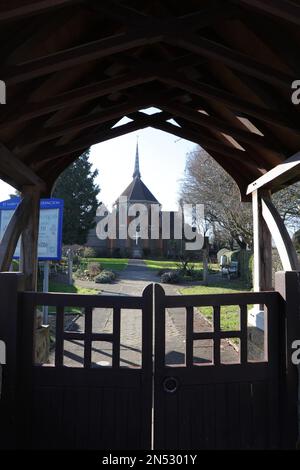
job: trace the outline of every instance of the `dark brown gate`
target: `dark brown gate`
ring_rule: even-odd
[[[11,288],[2,290],[2,328],[7,346],[7,365],[4,369],[1,405],[2,427],[1,441],[3,448],[66,449],[150,449],[153,438],[152,426],[153,342],[153,285],[148,286],[141,297],[83,295],[21,292],[11,298],[10,292],[17,292],[18,276],[3,274],[2,285]],[[167,296],[161,286],[155,285],[154,418],[154,449],[161,449],[278,448],[295,446],[297,435],[297,380],[293,378],[297,370],[290,362],[291,345],[297,330],[296,321],[287,327],[288,312],[295,315],[286,300],[277,292],[246,293],[219,295]],[[36,365],[33,358],[34,344],[33,338],[35,309],[44,305],[56,309],[56,337],[55,354],[52,365]],[[141,367],[124,367],[120,328],[123,311],[130,313],[140,311],[142,319]],[[248,310],[254,305],[265,306],[264,356],[255,359],[249,348],[251,342],[247,322]],[[112,344],[110,368],[99,365],[92,360],[94,345],[98,340]],[[81,342],[82,363],[73,368],[65,364],[65,342]],[[64,326],[65,311],[71,306],[79,307],[83,312],[81,331],[72,331]],[[95,332],[93,322],[98,309],[111,309],[113,328],[109,334],[100,328]],[[235,306],[240,320],[238,327],[225,329],[223,323],[224,307]],[[206,324],[201,323],[208,312],[202,308],[211,309],[212,314]],[[177,336],[181,345],[173,350],[172,339]],[[13,301],[18,295],[19,307]],[[226,356],[229,349],[236,352]]]
[[[22,309],[22,336],[23,340],[22,367],[23,373],[20,379],[20,405],[23,421],[20,425],[19,447],[42,449],[149,449],[151,445],[152,401],[152,320],[153,286],[149,285],[144,291],[141,297],[51,294],[37,293],[20,293],[20,302]],[[32,335],[34,318],[36,307],[44,305],[56,308],[56,337],[55,358],[53,366],[43,366],[33,365],[33,346]],[[142,315],[142,357],[140,367],[120,367],[120,316],[124,309],[140,310]],[[99,367],[91,362],[92,344],[97,341],[112,343],[112,367]],[[64,331],[64,310],[72,305],[84,309],[84,332]],[[64,341],[80,342],[83,352],[83,360],[82,367],[64,367]],[[93,316],[96,308],[113,310],[113,330],[111,334],[93,331]],[[26,409],[21,405],[26,403]]]
[[[279,375],[280,371],[278,341],[279,327],[279,295],[275,292],[193,296],[166,296],[162,288],[156,284],[155,291],[155,388],[154,441],[156,449],[200,449],[279,448],[280,442]],[[247,318],[247,306],[262,303],[265,307],[265,356],[257,362],[251,362],[250,357]],[[178,316],[185,312],[185,336],[184,351],[171,351],[166,349],[166,335],[169,327],[166,323],[167,310],[178,309]],[[221,310],[223,306],[239,306],[240,326],[232,331],[222,330],[222,314]],[[212,308],[212,329],[194,330],[198,307]],[[238,360],[233,363],[223,362],[227,347],[234,348],[234,343],[230,346],[229,339],[239,341]],[[196,342],[203,342],[202,347],[195,351]],[[181,356],[185,356],[185,361],[179,360]],[[169,360],[172,355],[175,360]]]

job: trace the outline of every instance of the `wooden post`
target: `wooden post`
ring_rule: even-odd
[[[68,283],[69,285],[73,285],[73,252],[71,248],[68,251],[67,256],[68,254]]]
[[[4,342],[6,347],[6,364],[2,366],[2,386],[0,404],[0,449],[15,449],[17,446],[18,418],[18,382],[19,378],[18,374],[20,365],[19,334],[18,299],[18,292],[23,290],[23,275],[19,273],[5,272],[7,273],[0,273],[0,303],[1,307],[0,324],[0,340]]]
[[[262,202],[261,197],[267,198],[271,197],[268,191],[262,190],[260,191],[253,191],[252,195],[253,211],[253,234],[254,256],[254,267],[253,271],[254,281],[254,291],[263,291],[272,289],[272,237],[262,214]]]
[[[209,249],[209,241],[208,237],[204,237],[204,246],[202,251],[203,255],[203,284],[206,285],[207,285],[208,281],[208,272],[209,268],[208,267]]]
[[[24,197],[29,194],[32,196],[31,212],[26,227],[23,232],[22,238],[20,266],[25,278],[25,290],[34,291],[37,289],[37,281],[38,259],[37,253],[38,245],[39,220],[40,206],[40,191],[38,187],[32,186],[24,186],[22,193]]]
[[[287,229],[282,218],[274,205],[270,199],[271,198],[265,199],[262,196],[262,213],[265,221],[271,233],[279,254],[282,264],[284,271],[296,271],[300,270],[300,265],[297,253]]]
[[[295,351],[293,348],[293,343],[300,340],[300,272],[291,271],[289,272],[277,272],[275,275],[275,289],[280,293],[282,300],[282,307],[280,311],[283,317],[282,322],[283,326],[280,341],[282,346],[280,351],[282,360],[282,371],[281,375],[282,387],[282,396],[281,400],[282,406],[282,423],[283,427],[282,434],[284,447],[289,448],[296,448],[297,439],[299,445],[300,419],[300,398],[299,381],[300,365],[297,365],[292,362],[292,356]]]

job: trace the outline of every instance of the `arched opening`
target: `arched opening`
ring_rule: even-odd
[[[5,101],[0,95],[0,177],[21,192],[21,201],[0,244],[0,302],[3,308],[0,318],[0,329],[7,344],[7,367],[0,407],[4,422],[0,442],[12,448],[24,438],[25,446],[44,445],[91,448],[150,447],[153,434],[151,428],[152,379],[154,383],[154,448],[267,448],[294,447],[297,439],[297,369],[291,351],[299,333],[299,265],[287,233],[270,201],[270,193],[300,179],[298,83],[294,81],[298,70],[299,8],[295,3],[246,0],[168,2],[121,0],[95,2],[83,1],[17,0],[0,8],[1,84],[5,85]],[[40,197],[49,196],[57,177],[89,147],[94,144],[149,127],[172,134],[200,145],[233,177],[240,190],[242,200],[253,200],[255,291],[243,294],[174,296],[165,293],[160,286],[146,288],[142,296],[71,296],[36,293],[37,241]],[[55,362],[54,368],[35,367],[32,359],[35,327],[35,310],[40,304],[55,308],[57,316]],[[122,309],[141,310],[142,346],[141,367],[128,373],[120,367]],[[166,345],[166,309],[180,309],[185,319],[185,367],[166,367]],[[267,354],[261,363],[252,364],[248,356],[247,312],[250,305],[264,306]],[[71,371],[64,366],[64,343],[76,340],[84,352],[82,370]],[[274,291],[270,291],[271,249],[271,230],[287,271],[280,274]],[[64,310],[74,304],[84,310],[84,331],[64,331]],[[94,309],[111,309],[113,330],[95,333],[93,329]],[[97,342],[108,342],[111,348],[111,369],[104,367],[103,360],[94,369],[92,355]],[[227,330],[222,329],[222,307],[237,306],[241,329]],[[194,321],[195,308],[210,308],[213,331],[197,331]],[[22,274],[6,273],[21,232],[23,236]],[[224,341],[233,338],[240,343],[238,364],[223,364]],[[193,363],[195,343],[210,342],[213,360],[207,357],[205,366]],[[84,435],[81,429],[99,429],[94,409],[100,410],[106,433]],[[152,315],[155,310],[155,372],[152,376]],[[28,400],[28,413],[16,413],[21,407],[20,387]],[[45,407],[36,408],[34,395],[45,392]],[[72,406],[80,420],[79,426],[72,418]],[[38,433],[34,427],[35,422],[42,423]],[[80,389],[87,400],[78,400]],[[144,112],[149,107],[157,108],[152,112]],[[112,426],[111,414],[117,417]],[[125,115],[129,121],[119,123]],[[50,437],[47,427],[55,431]]]

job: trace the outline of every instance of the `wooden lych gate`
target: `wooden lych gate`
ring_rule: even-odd
[[[297,438],[297,367],[292,362],[293,342],[299,339],[299,263],[288,233],[271,200],[271,194],[299,180],[300,145],[299,108],[292,96],[299,69],[299,5],[283,0],[188,0],[184,2],[116,0],[13,0],[0,6],[1,80],[5,83],[6,105],[0,105],[0,178],[20,190],[21,202],[0,243],[0,340],[6,341],[6,364],[2,368],[2,393],[0,401],[0,423],[1,447],[61,447],[58,436],[66,431],[68,448],[132,447],[150,448],[153,437],[154,448],[295,447]],[[122,299],[36,294],[37,268],[37,243],[40,197],[49,197],[57,177],[91,145],[147,127],[152,127],[199,144],[235,179],[244,201],[252,201],[254,220],[254,293],[235,296],[169,297],[156,287],[153,310],[151,286],[142,297]],[[44,304],[57,308],[57,338],[54,367],[41,367],[33,364],[34,308]],[[124,369],[119,362],[120,340],[119,317],[126,308],[142,310],[143,346],[141,368]],[[186,345],[184,366],[169,367],[164,360],[164,317],[168,308],[186,308]],[[249,362],[245,307],[256,303],[265,306],[265,357],[258,364]],[[85,332],[64,332],[63,312],[71,302],[85,310]],[[84,350],[82,366],[79,370],[63,366],[62,341],[80,341]],[[103,339],[112,345],[112,368],[91,367],[92,342]],[[221,332],[220,320],[221,307],[232,302],[240,308],[240,329],[236,332]],[[193,327],[194,308],[207,305],[214,310],[214,329],[210,332],[195,331]],[[240,342],[240,363],[222,365],[220,345],[229,334]],[[114,327],[109,336],[93,330],[92,318],[100,308],[113,308]],[[200,341],[210,342],[212,359],[208,365],[194,364],[193,346]],[[274,291],[271,277],[272,235],[278,249],[284,272],[278,273]],[[21,274],[7,273],[18,239],[22,233]],[[154,427],[151,423],[152,383],[154,379]],[[87,435],[81,436],[80,422],[91,428]],[[48,421],[57,431],[57,436],[47,434]],[[142,111],[149,106],[159,109],[149,116]],[[131,122],[115,126],[123,116],[129,117]],[[151,329],[153,313],[155,317],[155,346]],[[105,436],[99,423],[104,422],[110,431]],[[44,406],[35,398],[42,393]],[[92,429],[98,442],[90,438]]]

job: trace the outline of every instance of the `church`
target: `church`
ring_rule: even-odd
[[[134,165],[134,169],[131,182],[115,201],[113,208],[116,212],[117,216],[117,227],[119,227],[118,216],[120,212],[122,201],[126,200],[128,213],[134,204],[141,204],[148,209],[148,238],[142,238],[137,229],[135,237],[123,239],[119,236],[118,229],[116,238],[109,238],[102,240],[97,237],[96,227],[90,230],[86,245],[95,249],[97,256],[126,257],[133,258],[162,257],[175,257],[181,253],[182,247],[182,240],[174,240],[174,221],[178,212],[168,211],[162,211],[161,204],[142,180],[140,168],[140,160],[138,143],[137,142]],[[151,235],[152,216],[151,205],[158,213],[159,226],[157,239],[154,239]],[[169,217],[170,223],[170,235],[169,239],[163,239],[161,227],[163,219],[167,221]],[[130,224],[132,217],[127,213],[128,224]],[[96,217],[96,225],[101,219],[101,217]]]

